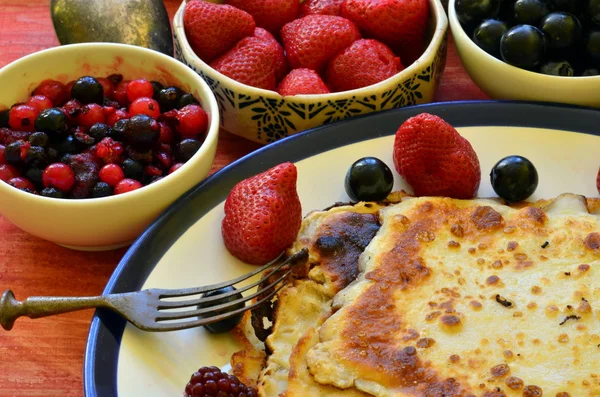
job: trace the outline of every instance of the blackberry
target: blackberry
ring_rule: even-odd
[[[189,397],[202,396],[209,397],[213,396],[226,397],[255,397],[258,395],[255,389],[248,387],[241,382],[235,376],[224,373],[217,367],[212,366],[210,367],[201,367],[191,376],[190,380],[186,386],[184,396]]]
[[[122,141],[124,140],[125,136],[125,130],[126,130],[129,119],[121,119],[116,122],[110,130],[107,136],[115,140]]]
[[[107,125],[103,123],[95,123],[95,124],[91,126],[87,134],[93,138],[95,142],[99,142],[106,137],[110,135],[111,131],[111,128]]]
[[[48,164],[48,157],[46,153],[44,148],[40,146],[30,146],[26,153],[25,158],[25,163],[29,166],[35,166],[43,168]]]
[[[34,146],[46,147],[48,143],[48,135],[43,132],[34,132],[34,133],[30,135],[28,139],[31,145]]]

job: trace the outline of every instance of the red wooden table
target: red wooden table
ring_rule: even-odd
[[[82,396],[82,376],[84,352],[92,310],[36,320],[19,319],[11,332],[0,331],[0,396]],[[126,249],[96,253],[72,251],[41,240],[22,231],[0,216],[0,293],[9,288],[14,291],[19,300],[32,295],[93,295],[101,293],[107,281]],[[27,54],[58,45],[49,14],[49,0],[0,0],[0,67]],[[437,101],[487,99],[467,75],[460,62],[450,36],[450,42],[446,67],[437,96]],[[258,145],[222,131],[212,173],[245,154],[257,149]],[[174,13],[182,0],[164,0],[170,15]]]

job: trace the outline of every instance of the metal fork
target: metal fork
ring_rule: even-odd
[[[0,299],[0,325],[6,330],[11,330],[16,319],[22,316],[26,316],[32,319],[91,308],[108,309],[117,313],[141,330],[159,332],[180,330],[209,324],[220,321],[254,308],[269,300],[283,287],[295,264],[307,260],[308,250],[304,249],[277,264],[283,254],[271,262],[249,273],[229,281],[200,287],[183,289],[148,289],[134,292],[87,297],[30,297],[21,302],[15,299],[13,292],[9,290],[5,291]],[[164,300],[169,298],[187,297],[206,293],[237,284],[260,273],[265,273],[261,279],[236,290],[207,297],[200,297],[184,300]],[[217,302],[247,291],[257,286],[257,291],[225,303]],[[194,307],[194,309],[182,311],[169,311],[172,309],[187,308]],[[257,300],[246,307],[246,302],[255,298]],[[242,303],[242,308],[234,308]],[[281,275],[276,274],[281,271]]]

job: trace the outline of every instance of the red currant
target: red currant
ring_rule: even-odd
[[[127,97],[130,103],[139,98],[146,97],[152,98],[154,93],[154,89],[151,83],[144,79],[136,79],[138,80],[133,80],[128,84],[127,89]]]
[[[97,123],[106,123],[106,118],[103,111],[101,106],[95,103],[91,103],[82,107],[77,119],[79,126],[89,129],[93,125]]]
[[[6,160],[4,154],[5,149],[5,145],[0,144],[0,165],[5,164],[6,164]]]
[[[145,174],[149,176],[162,176],[163,174],[163,173],[158,167],[147,165],[144,169]]]
[[[29,98],[26,104],[35,108],[40,112],[45,109],[52,108],[53,104],[51,100],[46,97],[42,95],[36,95]]]
[[[12,108],[9,113],[9,125],[11,129],[19,131],[23,131],[34,132],[34,123],[39,111],[35,108],[31,106],[27,105],[20,105]]]
[[[110,79],[101,77],[97,77],[96,80],[102,85],[104,93],[104,98],[112,99],[114,93],[115,87],[115,85]]]
[[[167,169],[171,166],[173,162],[172,158],[169,154],[162,152],[160,152],[156,154],[156,158],[160,164],[163,168]]]
[[[71,96],[71,90],[73,85],[75,84],[76,80],[71,80],[73,81],[69,81],[65,86],[65,89],[67,93],[67,101]]]
[[[111,127],[119,120],[124,119],[128,119],[131,117],[129,113],[124,109],[117,109],[116,111],[107,116],[107,125]]]
[[[138,181],[133,179],[126,178],[126,179],[121,180],[114,188],[114,192],[113,190],[114,195],[116,195],[129,192],[140,188],[144,186]]]
[[[22,190],[26,189],[32,192],[36,191],[35,187],[32,182],[27,179],[28,178],[20,177],[16,177],[9,180],[8,179],[8,184],[18,189]]]
[[[119,182],[125,178],[124,172],[121,167],[115,164],[107,164],[101,168],[98,175],[100,180],[106,183],[112,187],[115,187]]]
[[[139,114],[144,114],[156,119],[160,116],[160,108],[158,102],[148,97],[142,97],[134,100],[131,104],[129,108],[129,112],[131,116]]]
[[[101,140],[96,146],[96,152],[95,150],[96,157],[100,158],[105,164],[116,163],[121,163],[124,150],[123,144],[108,137]]]
[[[192,138],[197,136],[197,135],[206,133],[208,122],[208,117],[205,111],[199,105],[191,104],[184,107],[178,111],[176,116],[178,121],[177,130],[182,138]]]
[[[170,174],[174,172],[183,166],[184,163],[177,163],[173,165],[170,168],[168,173]]]
[[[27,141],[21,144],[19,148],[20,150],[20,157],[22,161],[25,161],[27,156],[27,152],[28,152],[31,146],[31,142]]]
[[[14,167],[12,165],[4,164],[0,164],[0,180],[5,181],[7,181],[13,178],[20,176],[20,172]]]
[[[169,144],[172,142],[173,138],[173,132],[171,128],[167,123],[161,122],[160,123],[160,135],[159,142],[162,143]]]
[[[73,187],[75,183],[75,175],[72,169],[67,164],[61,163],[53,163],[45,168],[42,177],[42,182],[45,187],[53,187],[65,193],[69,192]]]
[[[127,87],[129,83],[129,80],[123,80],[119,83],[118,83],[116,87],[113,95],[112,98],[119,103],[120,106],[125,106],[128,104],[127,91]]]
[[[48,79],[41,82],[34,90],[32,95],[42,95],[48,98],[52,102],[53,106],[60,106],[67,101],[70,93],[70,88],[68,91],[64,84],[58,81]]]

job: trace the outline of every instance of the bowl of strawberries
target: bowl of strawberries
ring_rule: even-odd
[[[103,250],[125,245],[136,239],[153,220],[174,201],[209,174],[216,151],[219,127],[218,105],[207,83],[186,66],[169,56],[141,47],[112,43],[84,43],[57,47],[31,54],[0,69],[0,83],[4,89],[0,93],[0,213],[18,227],[35,236],[70,248],[92,250]]]
[[[364,0],[227,0],[220,2],[201,0],[183,2],[174,18],[173,25],[176,57],[195,71],[206,81],[214,93],[219,106],[221,128],[256,142],[266,144],[307,129],[364,114],[406,106],[432,102],[445,65],[448,21],[441,0],[410,0],[382,1],[375,6]]]

